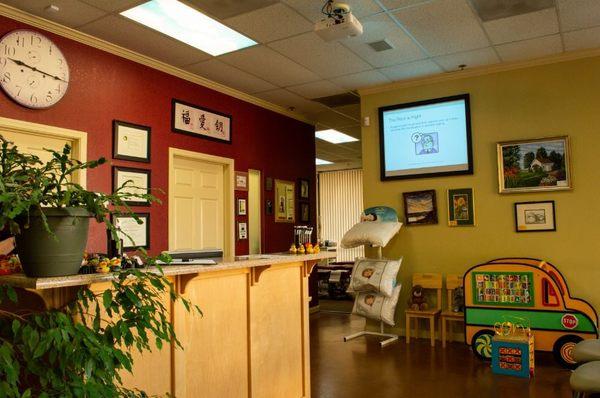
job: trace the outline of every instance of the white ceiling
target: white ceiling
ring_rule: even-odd
[[[454,71],[462,64],[472,67],[534,58],[568,51],[600,47],[600,0],[553,0],[553,7],[514,16],[484,21],[476,12],[476,3],[483,0],[344,0],[363,24],[364,32],[362,36],[339,42],[325,42],[312,32],[314,23],[322,18],[321,10],[324,0],[187,0],[188,4],[217,17],[225,24],[256,40],[259,45],[215,58],[119,16],[120,12],[145,0],[1,0],[7,4],[123,46],[210,79],[302,113],[322,127],[336,128],[360,139],[360,109],[359,105],[331,108],[311,100],[383,83]],[[331,161],[343,163],[360,161],[360,142],[334,145],[317,140],[317,156]],[[393,46],[391,50],[376,53],[367,43],[385,39]],[[55,14],[44,10],[51,4],[58,6],[61,10]],[[511,4],[516,0],[485,0],[498,4]],[[529,4],[549,0],[527,0]]]

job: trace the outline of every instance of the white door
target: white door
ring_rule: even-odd
[[[42,162],[47,162],[52,158],[52,154],[44,150],[44,148],[62,152],[65,144],[69,144],[73,148],[75,140],[61,137],[52,137],[8,131],[0,131],[0,133],[5,139],[14,143],[19,148],[20,152],[32,154],[38,156]]]
[[[172,208],[170,220],[170,250],[208,249],[213,248],[224,249],[223,234],[224,222],[224,165],[200,160],[176,156],[173,161],[173,170],[171,170],[172,185],[171,204]]]

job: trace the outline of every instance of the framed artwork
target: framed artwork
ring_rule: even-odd
[[[267,215],[273,215],[273,202],[271,199],[267,199],[265,205],[265,211]]]
[[[220,142],[232,143],[231,125],[232,119],[230,115],[193,105],[176,99],[172,99],[172,108],[171,129],[175,132],[204,138]]]
[[[515,216],[516,232],[533,232],[556,231],[555,206],[554,201],[539,201],[537,202],[521,202],[515,203]]]
[[[123,242],[123,250],[142,248],[148,249],[150,246],[150,213],[136,213],[136,215],[140,221],[139,223],[133,216],[114,216],[112,221],[118,230],[117,233],[119,237]]]
[[[266,177],[265,182],[265,190],[268,191],[272,191],[273,189],[273,178],[271,177]]]
[[[528,140],[502,142],[497,144],[499,193],[529,192],[536,191],[565,190],[572,188],[570,165],[570,151],[569,138],[565,136]]]
[[[113,158],[117,159],[141,162],[150,163],[151,133],[151,128],[149,127],[117,120],[113,120]]]
[[[237,215],[242,216],[248,215],[247,214],[247,200],[244,198],[238,198],[237,201]]]
[[[275,198],[276,202],[275,217],[275,222],[280,222],[291,223],[295,222],[295,183],[291,181],[277,180],[276,178],[275,183]]]
[[[474,226],[475,224],[473,188],[465,188],[461,189],[448,189],[448,225],[452,227],[459,226]]]
[[[300,198],[303,199],[309,199],[309,180],[303,179],[299,179],[300,191]]]
[[[244,240],[248,239],[248,234],[247,223],[245,222],[238,222],[238,240]]]
[[[235,171],[235,190],[242,191],[247,191],[248,189],[248,173],[246,172]]]
[[[117,166],[113,166],[112,170],[113,180],[113,186],[112,188],[113,192],[122,187],[127,182],[127,187],[120,191],[124,193],[137,194],[146,194],[150,193],[151,184],[150,180],[151,170],[123,167]],[[128,205],[135,206],[148,206],[150,205],[149,201],[129,200],[131,201],[125,201]]]
[[[405,222],[406,225],[420,225],[437,224],[438,220],[436,198],[435,190],[425,190],[423,191],[407,192],[403,193],[404,204]]]
[[[309,223],[310,221],[310,205],[307,203],[300,203],[300,222],[305,223]]]

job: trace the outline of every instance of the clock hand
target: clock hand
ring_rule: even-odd
[[[7,57],[7,59],[11,60],[11,61],[20,66],[23,66],[28,68],[34,71],[36,71],[52,78],[63,82],[68,83],[68,82],[56,76],[50,74],[24,63],[22,61]]]

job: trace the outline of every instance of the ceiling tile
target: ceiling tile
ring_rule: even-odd
[[[303,97],[310,99],[324,97],[339,94],[347,91],[347,90],[332,83],[326,80],[322,80],[318,81],[299,85],[287,87],[288,90],[300,95]]]
[[[441,55],[480,48],[489,46],[488,40],[475,15],[465,0],[445,0],[425,3],[421,5],[405,9],[395,13],[396,17],[427,50],[432,55]]]
[[[278,86],[290,86],[320,80],[319,76],[298,64],[269,48],[264,46],[255,46],[249,48],[220,56],[220,60],[252,74]]]
[[[19,9],[52,21],[71,27],[75,27],[105,16],[105,12],[97,8],[75,0],[61,0],[43,1],[3,0],[1,2]],[[51,4],[59,7],[59,12],[48,12],[44,9]]]
[[[418,61],[399,65],[380,69],[381,73],[382,73],[392,80],[399,80],[415,78],[443,72],[441,68],[433,62],[429,60],[425,60],[423,61]]]
[[[591,27],[600,25],[600,1],[596,0],[557,0],[557,4],[561,23],[561,29],[564,31],[568,31]]]
[[[222,22],[240,32],[245,34],[254,39],[264,43],[284,38],[309,31],[313,30],[313,24],[307,20],[295,11],[282,3],[278,3],[273,5],[227,19]]]
[[[459,65],[465,65],[469,68],[498,63],[500,60],[493,48],[489,47],[487,48],[464,52],[446,55],[434,58],[435,61],[447,71],[459,70]]]
[[[284,89],[275,89],[256,94],[255,96],[287,108],[294,107],[295,111],[309,115],[314,115],[319,113],[328,108],[315,102],[307,100],[291,92]]]
[[[537,37],[551,35],[559,32],[559,28],[557,15],[555,7],[535,12],[484,22],[484,27],[487,32],[489,37],[493,44],[499,44],[529,39]]]
[[[422,59],[426,57],[417,44],[386,14],[379,14],[375,16],[369,17],[362,21],[364,30],[363,35],[345,40],[343,44],[361,57],[374,67],[383,67],[416,60]],[[375,51],[368,43],[379,41],[384,39],[394,48],[380,52]]]
[[[80,0],[80,1],[96,7],[109,12],[120,12],[146,2],[147,0]],[[51,2],[54,3],[54,1]]]
[[[352,90],[380,84],[388,83],[391,81],[377,70],[372,70],[370,71],[362,72],[338,77],[331,80],[334,83],[343,87],[347,89]]]
[[[176,40],[165,36],[151,29],[145,27],[120,16],[110,15],[99,20],[83,26],[79,29],[84,32],[143,54],[175,66],[187,65],[210,59],[210,55]]]
[[[198,9],[210,15],[219,19],[225,19],[265,7],[277,2],[277,0],[186,0],[186,2]]]
[[[220,61],[216,59],[211,60],[184,67],[184,69],[225,85],[248,93],[253,93],[270,90],[278,87],[252,75]]]
[[[381,0],[381,4],[388,10],[394,10],[400,8],[408,7],[413,6],[427,1],[429,0]]]
[[[321,11],[324,1],[310,0],[282,0],[282,2],[287,4],[311,21],[316,22],[326,17]],[[373,0],[345,0],[343,2],[349,5],[354,16],[359,18],[376,13],[382,12],[382,10]]]
[[[560,53],[563,51],[560,35],[552,35],[554,36],[549,36],[511,43],[496,46],[497,51],[503,61],[514,61],[537,58],[549,55]]]
[[[583,49],[600,48],[600,27],[593,28],[575,31],[568,32],[563,34],[565,50],[570,51]]]
[[[304,34],[275,42],[269,44],[269,46],[321,76],[326,78],[368,70],[372,67],[347,48],[343,46],[338,42],[325,42],[313,32],[309,32]]]

